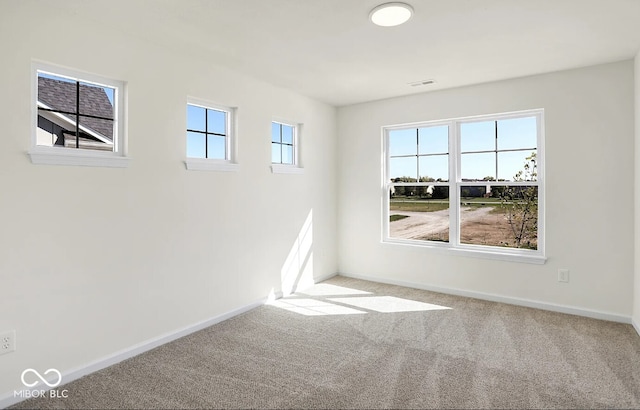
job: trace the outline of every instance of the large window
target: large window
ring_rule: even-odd
[[[544,261],[543,232],[543,114],[541,110],[389,127],[384,128],[385,161],[384,165],[385,185],[384,241],[391,242],[424,245],[485,254],[514,259],[528,259],[535,262]]]
[[[70,70],[42,64],[34,64],[34,99],[35,113],[31,154],[33,162],[53,164],[123,166],[124,149],[123,92],[124,84],[120,82]]]

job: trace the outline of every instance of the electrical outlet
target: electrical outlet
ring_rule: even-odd
[[[15,342],[16,338],[15,334],[15,330],[0,333],[0,355],[11,352],[15,351],[15,346],[16,348]]]
[[[559,269],[558,272],[558,282],[562,282],[567,283],[569,282],[569,270],[567,269]]]

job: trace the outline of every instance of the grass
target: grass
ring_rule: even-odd
[[[449,209],[449,202],[445,199],[411,199],[403,197],[390,199],[390,211],[421,212],[432,212]],[[512,205],[511,203],[503,204],[499,198],[469,198],[463,197],[460,201],[463,206],[474,208],[487,207],[492,207],[491,213],[496,214],[501,214],[506,215],[509,209]],[[395,220],[391,218],[391,223]],[[399,217],[397,220],[404,219]]]
[[[445,200],[423,200],[401,199],[403,200],[392,199],[390,202],[390,210],[393,211],[422,212],[432,212],[436,211],[445,210],[449,208],[449,203]]]
[[[471,197],[461,197],[461,202],[472,204],[478,204],[491,205],[500,204],[501,200],[498,198],[493,198]]]
[[[390,222],[401,220],[409,217],[405,215],[395,214],[394,215],[390,215]]]
[[[396,199],[390,199],[390,210],[393,211],[420,212],[432,212],[449,209],[449,204],[448,200],[438,199],[439,200],[417,199]],[[479,207],[490,207],[494,208],[494,212],[503,212],[500,201],[492,198],[462,198],[461,203],[465,206],[478,208]]]

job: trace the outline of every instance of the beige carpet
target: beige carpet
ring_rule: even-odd
[[[18,403],[18,408],[640,408],[640,338],[631,326],[627,325],[339,277],[335,277],[304,293],[299,293],[251,311],[66,385],[70,396],[64,400],[40,399]]]

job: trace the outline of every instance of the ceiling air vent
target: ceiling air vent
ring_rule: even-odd
[[[415,87],[419,86],[430,85],[435,83],[435,80],[431,79],[427,79],[429,80],[424,80],[413,82],[408,83],[410,86]]]

